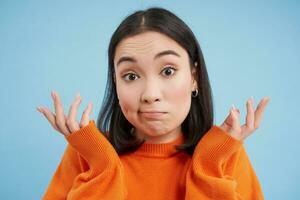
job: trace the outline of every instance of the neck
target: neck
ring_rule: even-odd
[[[137,130],[137,135],[146,141],[145,142],[145,143],[154,144],[170,143],[171,142],[182,136],[184,134],[181,131],[181,127],[178,128],[168,133],[161,135],[151,135],[143,134],[138,131]]]

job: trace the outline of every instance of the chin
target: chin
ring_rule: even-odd
[[[167,134],[171,131],[164,129],[166,128],[161,129],[163,128],[151,127],[147,127],[143,129],[145,130],[144,133],[145,135],[154,137],[157,136],[162,136]]]

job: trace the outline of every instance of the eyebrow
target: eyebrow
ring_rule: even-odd
[[[173,55],[177,57],[180,57],[180,55],[174,51],[172,50],[166,50],[164,51],[163,51],[155,55],[154,60],[166,55]],[[119,63],[126,62],[131,62],[136,63],[137,61],[136,59],[132,57],[125,56],[123,57],[122,57],[118,60],[117,65],[117,66],[121,64]]]

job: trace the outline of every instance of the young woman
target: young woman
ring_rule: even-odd
[[[56,92],[52,92],[55,110],[53,114],[46,106],[37,108],[47,118],[54,129],[63,134],[68,142],[65,152],[43,198],[51,200],[66,199],[74,200],[83,199],[201,199],[231,200],[236,199],[263,199],[263,194],[257,177],[248,157],[243,144],[244,140],[256,130],[261,122],[264,110],[270,98],[265,96],[254,111],[252,97],[247,102],[246,124],[239,125],[239,110],[233,107],[222,124],[218,126],[213,124],[213,104],[210,84],[203,56],[198,42],[193,33],[185,23],[170,11],[158,7],[136,12],[127,17],[119,26],[112,36],[108,52],[109,62],[108,79],[104,101],[97,122],[88,118],[93,108],[91,103],[85,108],[80,122],[76,121],[77,110],[82,98],[78,95],[70,107],[69,114],[65,116],[60,97]]]

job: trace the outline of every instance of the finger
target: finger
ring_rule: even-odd
[[[250,98],[249,98],[246,104],[247,109],[246,122],[245,126],[246,126],[249,132],[253,131],[254,127],[254,119],[255,119],[253,104],[254,106],[254,98],[252,97]]]
[[[235,108],[233,104],[232,107],[229,112],[229,115],[226,117],[225,122],[227,124],[230,126],[232,126],[234,120],[236,120],[236,119],[239,115],[240,114],[239,109]],[[235,112],[232,112],[233,111]]]
[[[67,121],[67,125],[69,129],[71,132],[71,133],[76,131],[80,129],[78,122],[76,120],[77,111],[79,106],[81,102],[81,98],[79,93],[78,93],[75,98],[75,99],[70,108]]]
[[[64,118],[67,123],[68,118],[69,117],[65,114],[64,113]],[[70,130],[67,126],[69,133],[71,133],[71,131]]]
[[[57,130],[57,131],[62,133],[62,132],[57,126],[55,121],[55,117],[54,113],[53,113],[48,109],[45,107],[37,107],[37,110],[44,115],[54,129]]]
[[[80,126],[80,127],[84,127],[84,126],[88,125],[89,121],[89,116],[92,110],[92,102],[90,102],[84,111],[81,119]]]
[[[232,105],[232,107],[230,111],[230,113],[232,120],[232,127],[236,130],[240,130],[240,126],[239,117],[240,115],[238,111],[237,113],[237,107],[236,109],[234,105]]]
[[[56,124],[62,132],[65,135],[69,135],[70,133],[69,129],[67,128],[66,123],[64,112],[60,97],[59,97],[58,93],[57,93],[53,91],[51,94],[54,102],[55,111],[56,115]]]
[[[260,102],[257,107],[257,108],[255,112],[255,116],[254,127],[257,128],[258,128],[262,119],[263,115],[263,113],[265,109],[271,98],[269,97],[264,97]]]
[[[241,134],[241,129],[239,121],[239,112],[237,112],[237,109],[232,106],[232,108],[230,110],[230,118],[231,124],[230,131],[231,129],[230,134],[231,136],[239,140],[241,140],[242,139]]]

